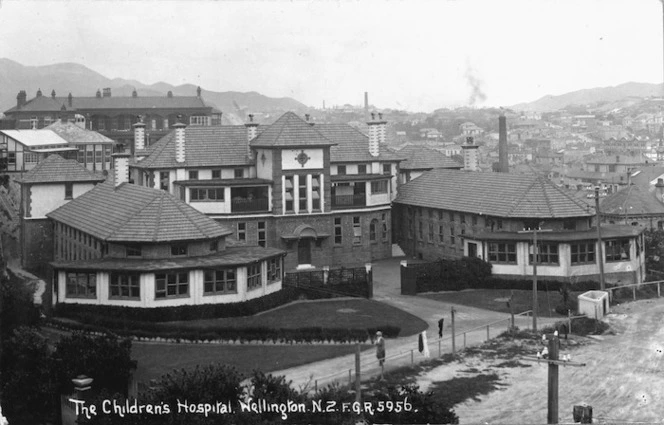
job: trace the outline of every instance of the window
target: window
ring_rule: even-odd
[[[40,155],[38,153],[28,152],[24,152],[24,162],[27,163],[35,163],[39,162]]]
[[[212,171],[212,179],[220,179],[221,177],[221,170],[219,169],[215,169],[213,170]]]
[[[418,240],[423,240],[423,223],[422,221],[418,221]]]
[[[571,244],[571,264],[573,265],[578,264],[595,263],[595,242],[589,242],[587,243],[575,243]]]
[[[383,174],[390,175],[391,175],[391,164],[383,164]]]
[[[565,220],[563,223],[563,229],[566,230],[576,230],[576,222],[573,220]]]
[[[388,229],[386,217],[386,213],[382,213],[381,217],[382,225],[382,239],[384,242],[388,241],[389,234],[388,233]]]
[[[444,241],[444,226],[440,225],[438,226],[439,228],[439,241],[438,239],[439,244],[442,244]]]
[[[72,199],[73,197],[73,183],[65,183],[65,199]]]
[[[299,176],[298,190],[298,194],[299,204],[298,202],[300,212],[307,212],[307,181],[306,176]]]
[[[371,243],[376,241],[376,228],[378,224],[378,222],[376,219],[372,219],[370,223],[369,234]]]
[[[605,244],[606,253],[605,255],[606,261],[626,261],[630,259],[630,241],[627,239],[619,239],[615,240],[607,240]]]
[[[190,201],[204,202],[207,201],[224,201],[224,188],[190,188]]]
[[[234,169],[234,178],[239,179],[243,178],[244,176],[244,169],[240,168],[236,168],[238,169]]]
[[[338,165],[337,168],[337,175],[345,175],[346,173],[346,166],[344,165]]]
[[[126,257],[141,257],[142,255],[142,247],[139,245],[130,245],[125,247],[126,253]]]
[[[359,245],[362,243],[362,239],[361,218],[358,216],[354,216],[353,219],[353,244],[355,245]]]
[[[428,215],[429,218],[433,218],[433,210],[431,209],[427,209]]]
[[[204,294],[208,295],[217,294],[237,293],[237,289],[236,270],[231,268],[227,269],[213,270],[204,270]]]
[[[538,243],[538,257],[537,265],[558,265],[559,263],[558,245],[549,243]],[[529,263],[533,265],[533,245],[530,243],[529,248],[530,252],[529,257]]]
[[[247,267],[247,289],[250,290],[262,287],[261,268],[261,263],[256,264],[252,264]]]
[[[210,242],[209,248],[210,252],[218,252],[219,244],[217,240]]]
[[[450,244],[454,245],[455,243],[455,230],[454,226],[450,226]],[[452,216],[452,214],[449,215]]]
[[[463,224],[467,223],[466,222],[466,217],[464,213],[460,213],[460,222]]]
[[[341,218],[339,217],[335,217],[334,220],[334,243],[338,245],[342,244],[342,227]]]
[[[489,243],[488,248],[488,257],[490,262],[500,263],[517,264],[516,243],[502,243],[498,242],[496,243]]]
[[[238,241],[246,241],[246,223],[242,222],[237,224],[237,237]]]
[[[258,230],[257,234],[258,244],[259,246],[264,247],[266,246],[266,223],[265,221],[261,221],[257,223]]]
[[[197,170],[191,170],[188,172],[189,180],[198,180],[199,176],[199,174]]]
[[[16,153],[14,152],[9,152],[8,151],[7,156],[8,165],[15,165],[16,163]]]
[[[188,296],[188,290],[189,286],[188,281],[188,272],[178,272],[176,273],[159,273],[155,274],[155,298],[158,299],[178,297]]]
[[[443,220],[443,210],[438,210],[438,218],[439,220]]]
[[[169,172],[163,172],[163,171],[159,173],[160,183],[160,189],[163,190],[168,191],[169,189]]]
[[[472,225],[475,226],[478,224],[478,219],[477,215],[472,215]]]
[[[171,255],[174,256],[180,256],[187,255],[187,245],[185,244],[177,244],[171,246]]]
[[[112,273],[110,277],[109,288],[109,297],[113,299],[123,298],[124,299],[140,299],[140,283],[139,274],[128,274]]]
[[[282,280],[282,272],[281,257],[276,257],[268,260],[267,279],[268,284],[276,282]]]
[[[358,164],[358,174],[366,174],[367,172],[367,168],[366,164]]]
[[[191,116],[190,119],[190,125],[193,126],[208,126],[209,124],[209,117],[205,116]]]
[[[68,272],[66,275],[66,296],[70,298],[96,298],[96,273],[86,273]]]
[[[382,180],[378,181],[372,181],[371,184],[371,190],[372,194],[388,193],[388,181],[386,180]]]
[[[433,243],[434,241],[434,227],[433,223],[429,223],[428,228],[428,241],[429,243]]]
[[[312,176],[312,210],[321,210],[321,205],[320,200],[321,196],[320,177],[318,176]]]
[[[284,185],[285,192],[285,211],[290,212],[294,211],[294,176],[285,176],[285,187]]]

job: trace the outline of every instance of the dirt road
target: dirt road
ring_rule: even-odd
[[[559,367],[559,423],[572,423],[573,405],[585,402],[593,407],[593,418],[596,423],[634,422],[659,423],[664,422],[664,338],[664,299],[639,301],[614,307],[606,320],[613,328],[615,335],[604,335],[601,340],[590,340],[588,344],[577,347],[562,347],[561,354],[571,353],[573,361],[586,363],[587,367]],[[495,424],[520,423],[547,423],[547,366],[534,363],[533,367],[509,369],[503,376],[502,382],[509,385],[480,398],[480,401],[468,401],[454,407],[462,424],[488,423]]]

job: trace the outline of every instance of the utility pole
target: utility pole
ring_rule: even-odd
[[[604,267],[603,244],[601,234],[601,228],[600,224],[601,222],[599,202],[599,184],[595,188],[595,200],[597,233],[598,249],[598,261],[600,277],[600,288],[603,292],[605,290],[604,271]]]
[[[533,301],[532,310],[533,318],[532,327],[534,332],[538,331],[537,330],[537,316],[538,312],[537,285],[537,269],[538,255],[537,232],[537,228],[535,228],[533,232],[533,288],[532,293]]]
[[[454,355],[455,353],[455,315],[456,311],[453,306],[451,309],[451,317],[452,337],[452,351]]]
[[[559,395],[559,365],[567,366],[580,367],[586,366],[586,363],[571,362],[568,357],[562,360],[559,359],[559,351],[560,341],[557,332],[553,334],[543,335],[543,339],[548,341],[548,358],[540,358],[540,354],[536,357],[523,357],[522,360],[548,363],[548,367],[547,416],[547,424],[558,424]]]
[[[361,406],[361,375],[360,360],[360,356],[361,350],[359,342],[356,346],[355,360],[356,378],[355,384],[356,396],[356,402]]]

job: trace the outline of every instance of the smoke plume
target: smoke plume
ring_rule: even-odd
[[[478,102],[484,102],[487,98],[482,89],[483,83],[475,74],[474,69],[467,63],[465,74],[466,81],[469,86],[471,93],[468,100],[471,107]]]

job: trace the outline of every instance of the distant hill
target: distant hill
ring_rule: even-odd
[[[170,89],[174,95],[191,96],[196,94],[197,86],[190,84],[176,86],[163,82],[147,85],[134,80],[127,80],[118,78],[110,79],[82,65],[75,63],[64,63],[42,66],[24,66],[12,60],[0,58],[0,113],[16,105],[16,96],[20,90],[26,90],[28,99],[33,98],[39,88],[48,97],[53,89],[58,96],[64,96],[71,92],[73,96],[95,96],[96,90],[111,87],[113,96],[130,96],[135,88],[139,96],[165,96]],[[290,111],[301,113],[308,111],[309,107],[291,98],[271,98],[256,92],[217,92],[206,90],[202,86],[202,96],[206,103],[216,107],[223,112],[225,116],[233,121],[244,120],[245,114],[250,112],[275,113]]]
[[[662,96],[663,92],[663,84],[657,84],[629,82],[613,87],[609,87],[586,89],[576,91],[556,96],[550,95],[545,96],[535,101],[527,103],[522,103],[509,107],[512,109],[522,111],[553,111],[565,108],[570,105],[588,105],[609,102],[615,102],[623,99],[632,98],[643,98],[653,96]]]

